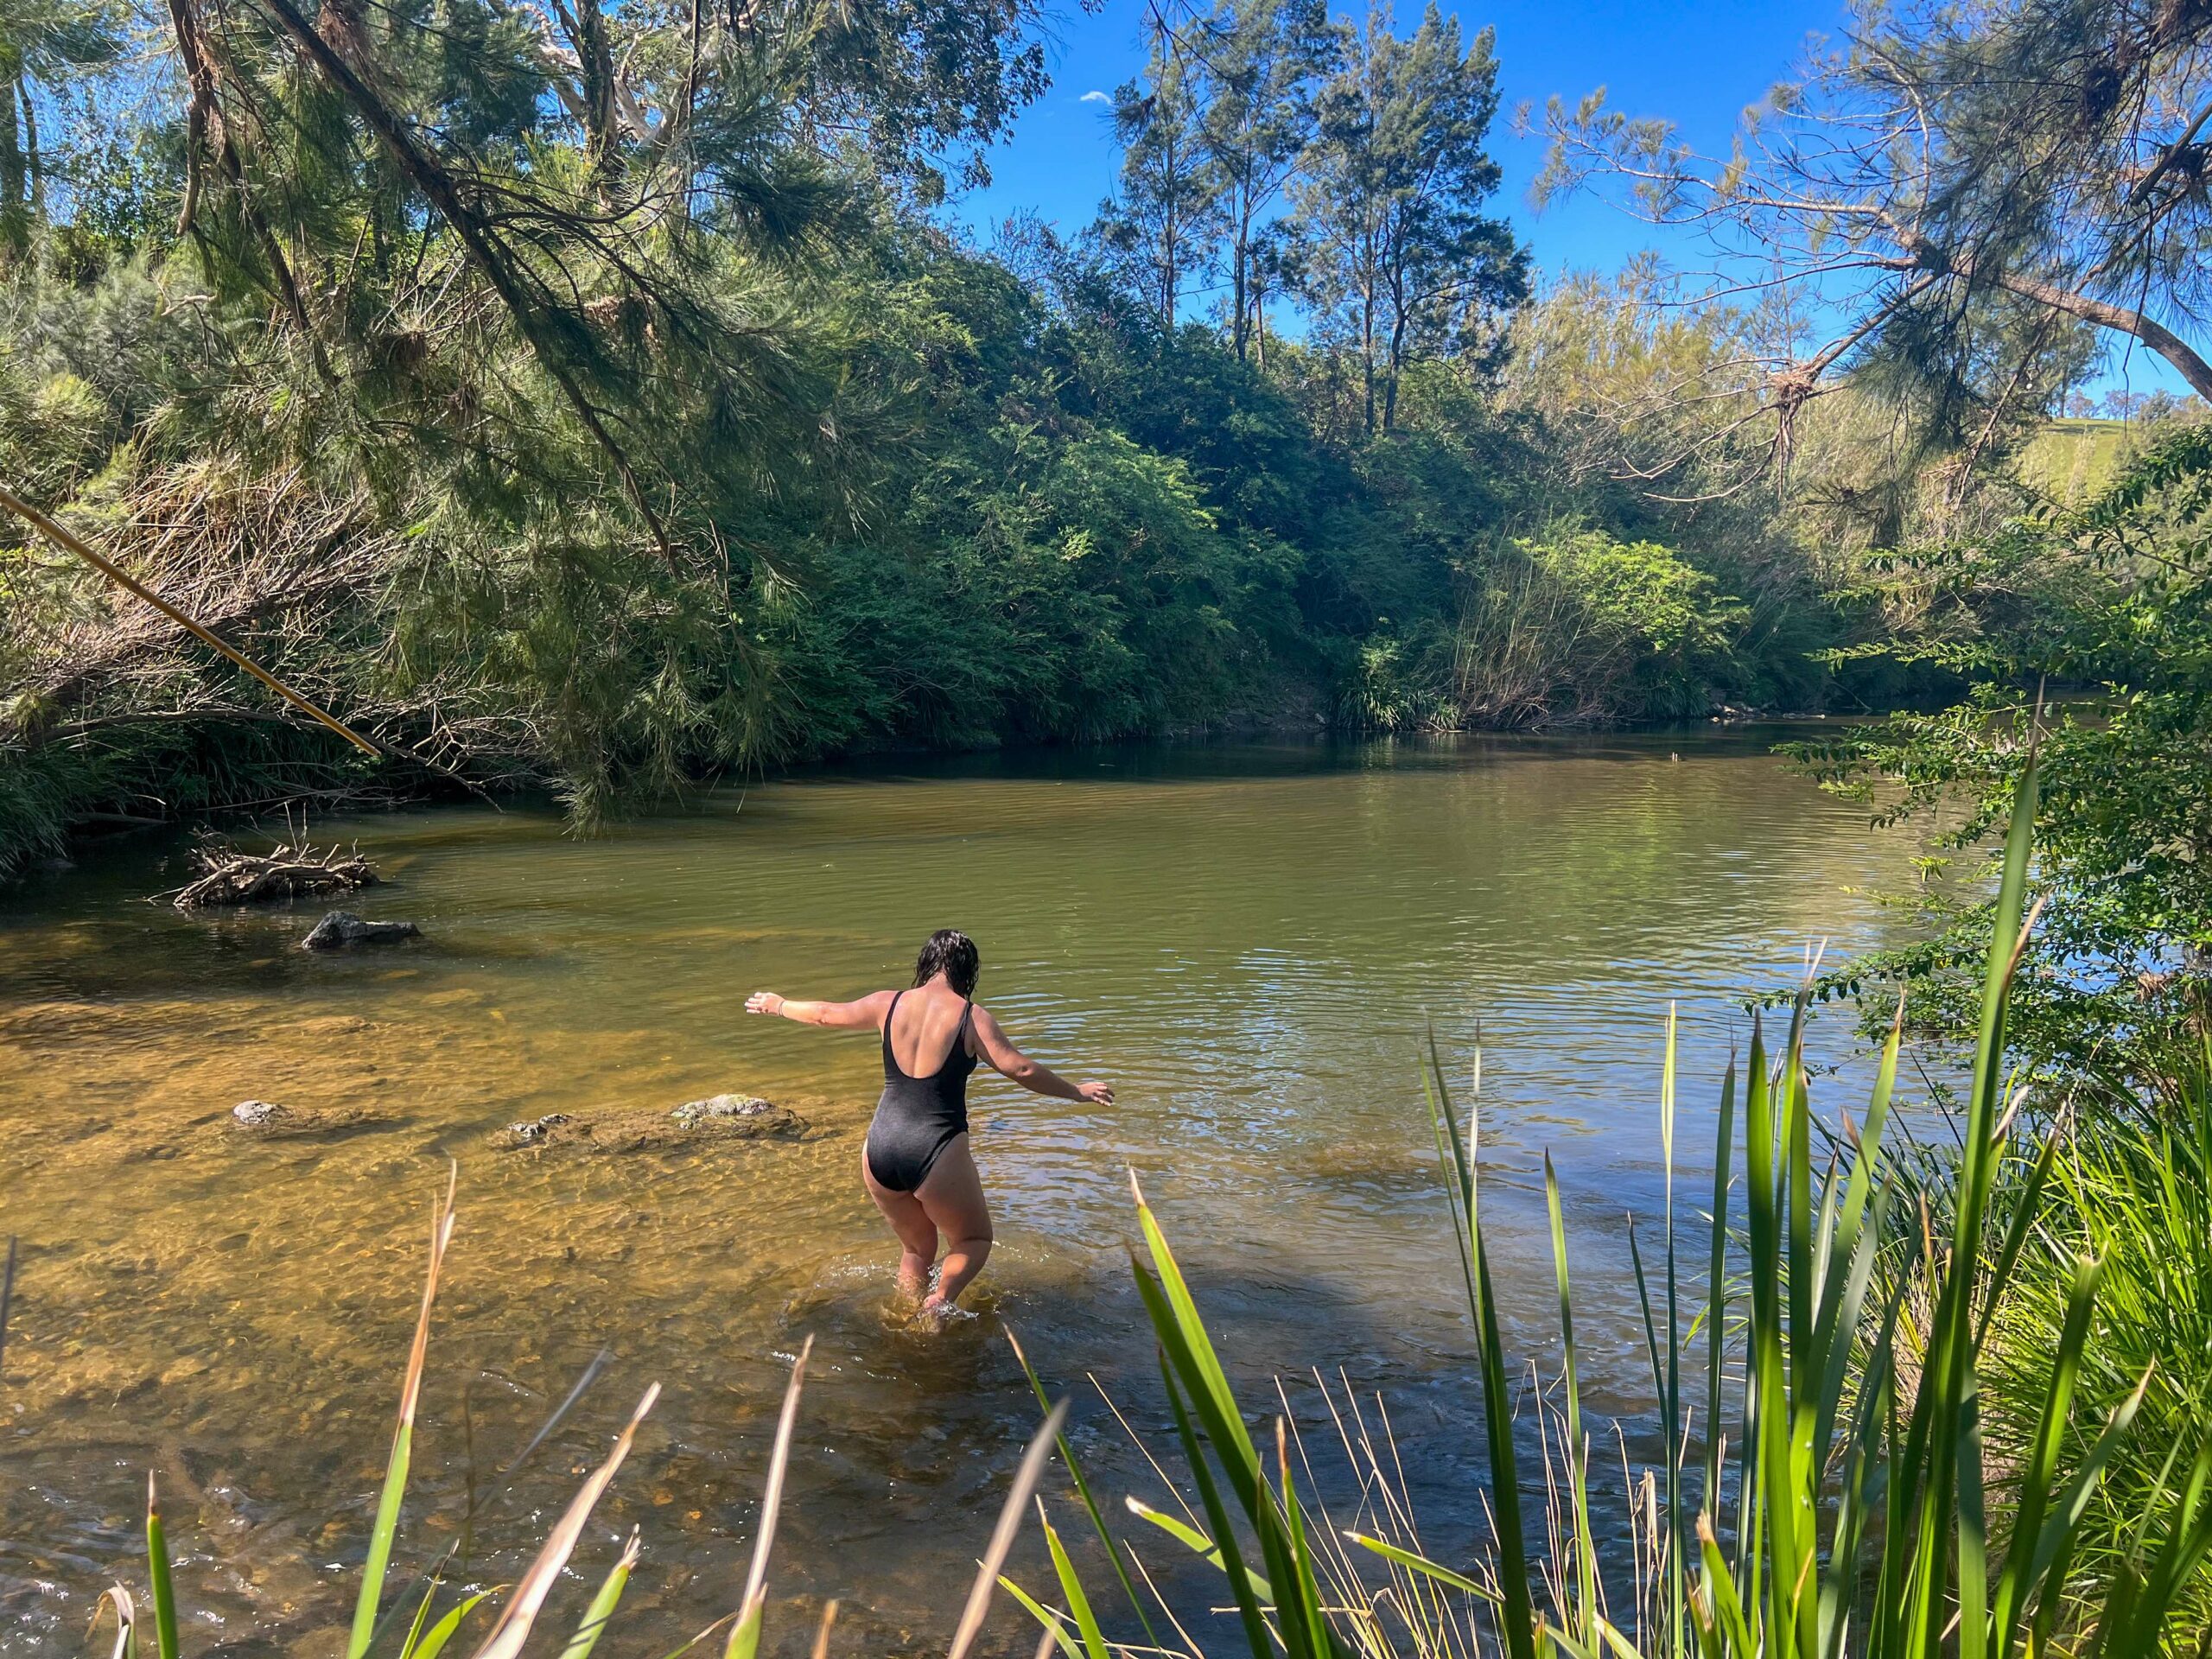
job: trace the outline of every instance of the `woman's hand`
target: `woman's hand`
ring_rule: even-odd
[[[1080,1098],[1089,1103],[1110,1106],[1114,1100],[1114,1091],[1110,1086],[1102,1081],[1090,1080],[1078,1084],[1076,1089]]]
[[[744,1006],[747,1013],[774,1016],[781,1014],[786,999],[779,994],[767,991],[760,991],[751,995]]]

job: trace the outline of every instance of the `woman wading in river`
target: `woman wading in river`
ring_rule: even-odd
[[[923,1313],[941,1319],[983,1265],[994,1240],[988,1209],[970,1148],[965,1097],[968,1077],[980,1058],[1011,1081],[1045,1096],[1111,1104],[1114,1092],[1103,1082],[1071,1083],[1020,1052],[992,1015],[972,1001],[981,960],[974,943],[955,930],[931,934],[918,957],[912,988],[902,991],[881,990],[849,1003],[793,1000],[764,990],[747,998],[747,1011],[832,1028],[881,1032],[885,1085],[865,1142],[861,1163],[864,1185],[902,1244],[898,1285],[908,1295],[924,1295]],[[927,1287],[942,1236],[947,1247],[936,1288]]]

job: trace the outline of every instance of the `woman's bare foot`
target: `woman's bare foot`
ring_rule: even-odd
[[[934,1262],[913,1250],[904,1250],[902,1255],[895,1281],[895,1291],[901,1301],[918,1302],[928,1293]]]
[[[957,1319],[973,1318],[973,1314],[938,1294],[932,1293],[922,1303],[917,1313],[917,1323],[931,1332],[940,1332]]]

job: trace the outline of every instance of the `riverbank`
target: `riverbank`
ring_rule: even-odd
[[[220,779],[209,775],[208,732],[163,730],[157,754],[175,767],[169,792],[186,804],[173,811],[168,799],[137,792],[134,813],[111,810],[114,785],[95,770],[72,795],[65,760],[54,783],[41,780],[39,753],[0,749],[0,887],[69,871],[78,856],[118,838],[200,826],[216,833],[252,836],[265,820],[307,820],[474,799],[529,810],[560,798],[556,780],[514,776],[492,788],[467,789],[452,779],[390,763],[379,768],[334,749],[322,734],[301,728],[298,752],[246,760],[224,757]],[[1141,736],[1155,745],[1233,746],[1256,742],[1352,745],[1377,734],[1332,720],[1316,688],[1284,696],[1271,708],[1249,708]],[[977,744],[935,746],[887,741],[769,767],[748,781],[768,782],[847,770],[1038,751],[1039,746],[994,741]],[[1525,736],[1599,731],[1625,734],[1697,734],[1710,728],[1811,727],[1831,718],[1824,709],[1764,709],[1716,699],[1701,716],[1662,721],[1611,721],[1521,731]],[[701,776],[671,790],[662,808],[706,791],[745,786],[731,779]],[[1408,736],[1428,740],[1507,735],[1496,730],[1424,728]],[[1071,742],[1042,747],[1077,756],[1116,744]],[[651,812],[654,801],[635,802],[632,811]]]

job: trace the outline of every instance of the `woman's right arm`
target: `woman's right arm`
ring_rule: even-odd
[[[785,1018],[798,1022],[838,1029],[874,1029],[880,1027],[895,994],[886,989],[850,1002],[842,1002],[789,999],[772,991],[757,992],[749,996],[744,1007],[748,1013]]]

